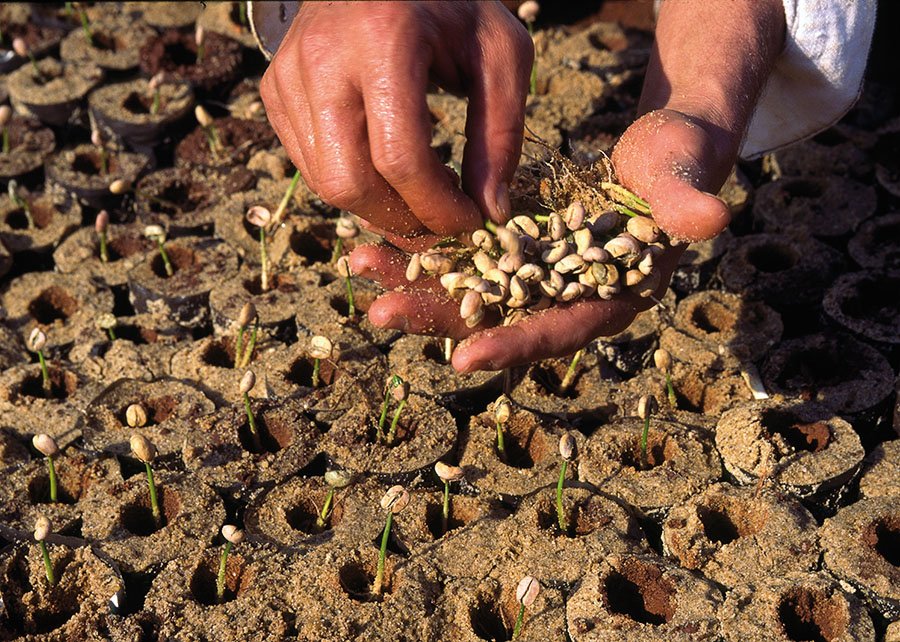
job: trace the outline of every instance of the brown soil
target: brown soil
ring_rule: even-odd
[[[198,63],[197,48],[193,33],[180,31],[173,29],[147,41],[140,49],[140,64],[142,72],[150,77],[161,71],[169,72],[179,79],[187,80],[196,89],[208,93],[220,92],[235,80],[242,60],[242,52],[239,43],[214,32],[207,33],[204,48],[203,61]]]

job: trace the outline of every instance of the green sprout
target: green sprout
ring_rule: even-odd
[[[9,124],[12,118],[12,111],[9,105],[2,105],[0,108],[0,129],[2,129],[2,152],[5,154],[10,152]]]
[[[38,544],[41,551],[47,580],[51,587],[56,584],[56,579],[54,575],[52,564],[45,541],[44,541],[51,531],[51,524],[48,518],[42,515],[37,518],[33,535],[35,540]]]
[[[195,117],[206,135],[210,151],[216,159],[219,154],[224,148],[221,142],[216,128],[213,123],[213,118],[205,108],[201,105],[195,106]]]
[[[540,4],[535,0],[527,0],[518,6],[517,13],[519,17],[526,24],[530,37],[534,40],[534,23],[540,10]],[[536,95],[537,83],[537,61],[533,62],[530,79],[530,95]]]
[[[520,606],[511,640],[517,639],[521,631],[524,621],[524,615],[526,607],[530,607],[534,602],[540,590],[540,583],[534,577],[526,576],[520,580],[516,590],[516,599]]]
[[[93,46],[92,32],[89,23],[87,15],[80,2],[74,2],[72,4],[77,12],[78,13],[81,24],[82,31],[86,42],[89,46]]]
[[[267,208],[257,205],[249,208],[246,215],[247,221],[253,225],[259,227],[260,264],[261,262],[261,290],[265,292],[269,289],[268,260],[267,245],[267,229],[272,219],[271,213]]]
[[[49,395],[51,388],[51,381],[48,366],[43,351],[47,341],[46,335],[39,327],[35,327],[30,334],[28,344],[31,351],[36,353],[38,356],[42,377],[42,386],[44,391]]]
[[[393,443],[400,415],[407,402],[409,391],[409,385],[398,375],[392,375],[389,379],[386,386],[384,400],[382,404],[378,427],[379,433],[382,437],[383,441],[389,445]],[[399,402],[394,414],[393,419],[387,434],[385,434],[384,430],[391,397]]]
[[[198,65],[202,64],[205,54],[205,29],[201,24],[197,24],[195,28],[195,42],[197,50],[196,63]]]
[[[494,417],[496,425],[497,445],[497,450],[500,457],[503,462],[507,462],[507,455],[505,447],[504,432],[503,426],[508,422],[511,414],[511,403],[509,398],[504,394],[499,397],[494,405]]]
[[[105,210],[101,210],[97,215],[95,222],[95,230],[99,239],[100,253],[100,258],[103,263],[109,262],[108,240],[107,233],[109,225],[109,213]]]
[[[574,381],[578,365],[585,352],[584,347],[574,354],[566,373],[559,387],[559,392],[561,395],[566,393]]]
[[[444,485],[442,508],[442,533],[448,532],[450,509],[450,482],[459,481],[464,478],[464,472],[462,468],[445,464],[442,462],[437,462],[434,467],[435,473]]]
[[[143,435],[139,433],[132,433],[130,440],[130,447],[132,452],[137,459],[144,463],[147,477],[152,516],[157,527],[162,526],[162,514],[160,510],[156,486],[151,465],[157,454],[157,450],[154,444]]]
[[[349,260],[347,256],[342,256],[338,259],[337,266],[337,271],[345,280],[348,305],[348,317],[351,319],[355,318],[356,314],[355,302],[351,279],[352,273]]]
[[[313,370],[311,380],[312,388],[318,388],[321,382],[320,371],[322,360],[332,358],[334,354],[334,349],[333,344],[327,337],[320,335],[315,335],[310,340],[310,346],[308,350],[309,356],[313,358]]]
[[[13,51],[20,57],[29,59],[35,76],[42,81],[46,80],[46,78],[38,66],[35,57],[28,47],[24,39],[19,37],[13,39],[12,44]]]
[[[401,486],[397,485],[390,488],[383,497],[380,502],[382,509],[386,511],[386,521],[382,536],[380,550],[377,565],[376,574],[373,585],[373,592],[376,596],[382,594],[384,575],[384,566],[387,548],[392,524],[393,516],[401,512],[409,503],[409,493]]]
[[[316,527],[320,530],[324,530],[328,519],[332,511],[332,505],[336,490],[347,487],[352,481],[353,477],[349,472],[340,470],[332,470],[326,472],[324,476],[325,481],[329,488],[327,495],[322,507],[317,516],[316,521]]]
[[[217,597],[217,602],[222,603],[224,599],[225,584],[227,564],[227,560],[233,545],[241,543],[244,539],[244,531],[231,524],[226,524],[221,528],[221,533],[226,543],[221,556],[216,585]]]
[[[577,449],[576,442],[572,434],[567,432],[560,438],[559,445],[559,451],[563,461],[562,462],[556,490],[556,503],[558,523],[561,532],[566,534],[568,527],[563,506],[563,491],[568,463],[575,459]]]
[[[252,302],[246,302],[239,313],[238,322],[238,327],[235,340],[235,349],[234,368],[246,368],[250,363],[257,339],[258,333],[258,315],[255,307]],[[252,322],[253,326],[248,344],[244,346],[244,335]]]
[[[54,458],[59,452],[59,448],[57,443],[49,434],[41,433],[34,436],[32,440],[33,445],[45,458],[48,466],[50,490],[50,501],[55,504],[58,500],[58,480],[54,463]]]
[[[239,24],[246,27],[248,24],[246,8],[246,2],[242,1],[237,2],[238,6],[239,16]]]
[[[245,412],[247,416],[252,438],[257,448],[261,450],[261,439],[257,428],[256,419],[253,413],[250,402],[249,393],[255,385],[256,381],[255,375],[252,370],[247,370],[241,380],[239,389],[242,397]]]
[[[656,368],[665,374],[667,390],[667,398],[669,405],[672,409],[677,409],[677,400],[672,381],[670,372],[672,362],[670,353],[664,349],[657,349],[654,353],[653,358]]]
[[[29,203],[18,195],[18,185],[16,180],[12,179],[8,183],[8,187],[7,189],[9,198],[16,207],[22,209],[29,229],[33,229],[35,225],[33,217]]]
[[[166,234],[164,229],[158,225],[149,225],[144,228],[144,236],[156,242],[158,246],[159,253],[163,261],[166,274],[170,277],[174,274],[174,268],[170,260],[165,247]]]
[[[342,215],[336,220],[336,240],[331,259],[331,263],[337,263],[343,253],[343,243],[345,239],[347,240],[355,238],[359,235],[360,229],[358,225],[351,215]]]
[[[155,115],[159,113],[161,99],[160,90],[161,86],[165,81],[165,72],[159,72],[148,81],[148,87],[152,93],[152,102],[149,110],[151,115]]]
[[[638,415],[643,421],[643,427],[640,440],[641,456],[641,467],[646,468],[648,464],[647,451],[647,445],[650,421],[651,415],[658,411],[658,404],[654,395],[645,395],[640,398],[637,410]]]
[[[288,205],[293,197],[299,183],[301,175],[299,170],[296,169],[288,188],[282,198],[272,218],[271,225],[271,232],[274,233],[274,231],[281,223],[284,217]]]

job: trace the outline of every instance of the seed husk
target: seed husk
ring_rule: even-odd
[[[538,239],[540,236],[540,231],[537,225],[533,219],[524,215],[520,215],[512,218],[512,219],[507,225],[508,228],[512,225],[526,235],[533,239]]]
[[[558,262],[568,255],[570,251],[570,247],[567,241],[562,240],[551,242],[548,249],[541,253],[541,257],[542,261],[549,264],[553,264]]]
[[[127,425],[132,428],[139,428],[145,426],[149,420],[145,408],[140,404],[130,404],[126,409],[126,413],[125,413]]]
[[[647,243],[652,243],[658,240],[660,233],[659,228],[651,218],[644,216],[637,216],[628,219],[626,226],[627,232],[640,241]]]
[[[461,302],[460,307],[460,316],[465,319],[467,319],[483,309],[483,301],[479,293],[478,293],[473,290],[466,293]]]
[[[477,270],[483,274],[489,272],[497,267],[497,261],[492,258],[484,251],[479,251],[473,255],[472,260]]]
[[[309,356],[315,359],[330,359],[333,353],[333,344],[327,337],[320,335],[315,335],[310,340]]]
[[[509,274],[515,274],[526,262],[523,254],[507,252],[501,256],[498,262],[498,268]]]
[[[32,443],[36,450],[46,457],[55,457],[59,452],[59,448],[57,443],[49,434],[41,433],[34,436],[32,440]]]

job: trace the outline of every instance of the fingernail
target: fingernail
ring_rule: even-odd
[[[385,329],[392,329],[407,332],[409,328],[409,320],[405,317],[401,315],[397,315],[390,317],[381,327]]]
[[[505,221],[509,218],[511,208],[509,192],[509,186],[505,183],[501,182],[497,189],[496,200],[496,213],[499,218]]]

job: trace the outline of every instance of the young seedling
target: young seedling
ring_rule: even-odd
[[[661,371],[665,375],[667,390],[667,397],[669,405],[672,409],[677,409],[677,401],[671,377],[671,366],[672,362],[670,353],[664,349],[657,349],[654,353],[653,358],[656,368]]]
[[[42,377],[42,386],[44,391],[49,394],[51,390],[51,383],[48,366],[43,352],[47,339],[46,334],[40,328],[35,327],[30,334],[28,343],[31,351],[36,353],[38,356]]]
[[[105,147],[101,132],[96,128],[94,128],[91,133],[91,141],[94,146],[97,147],[100,157],[100,161],[101,165],[100,170],[100,175],[103,176],[107,175],[109,170],[108,153]]]
[[[244,538],[244,532],[235,526],[230,524],[226,524],[221,528],[221,533],[226,542],[221,556],[216,585],[217,595],[217,602],[222,603],[224,598],[226,571],[228,557],[233,546],[242,542]]]
[[[235,349],[234,368],[245,368],[250,362],[257,339],[258,331],[258,315],[255,307],[252,302],[247,301],[242,308],[239,314],[238,321],[238,327],[235,339]],[[244,343],[244,337],[247,330],[253,323],[250,339],[245,350]]]
[[[376,596],[381,595],[383,587],[384,571],[384,565],[389,537],[392,524],[393,516],[401,512],[409,503],[409,493],[401,486],[397,485],[390,488],[383,497],[380,502],[382,509],[386,511],[386,521],[384,530],[382,536],[380,549],[375,578],[373,585],[373,592]]]
[[[249,394],[255,385],[256,381],[255,374],[250,370],[245,372],[240,383],[240,393],[242,397],[245,412],[247,416],[252,438],[257,448],[261,448],[261,439],[257,427],[256,420],[251,407]]]
[[[526,0],[517,8],[517,15],[526,25],[530,36],[534,39],[534,23],[540,11],[540,4],[535,0]],[[530,79],[530,94],[535,96],[536,92],[537,77],[536,59],[532,67]]]
[[[159,72],[148,81],[148,87],[152,94],[152,99],[149,111],[151,115],[155,115],[159,112],[161,104],[160,88],[165,81],[165,72]]]
[[[160,255],[163,261],[166,274],[170,277],[174,274],[174,269],[165,248],[166,232],[160,225],[149,225],[144,228],[144,236],[156,242],[157,243]]]
[[[394,375],[391,380],[393,384],[394,376],[399,381],[390,387],[390,393],[394,400],[398,402],[387,434],[385,438],[386,445],[392,445],[396,437],[396,431],[401,413],[407,403],[410,388],[409,383],[398,376]]]
[[[42,433],[34,436],[32,440],[33,446],[45,457],[47,464],[49,476],[50,492],[50,501],[54,503],[58,502],[58,480],[54,463],[54,458],[59,452],[59,447],[55,440],[48,434]]]
[[[381,407],[378,428],[379,435],[383,437],[384,433],[384,425],[386,421],[390,398],[394,387],[402,384],[403,379],[397,375],[392,375],[388,380],[385,388],[384,399]]]
[[[281,223],[284,217],[288,205],[293,197],[301,177],[299,170],[295,170],[292,180],[272,218],[270,232],[273,233]]]
[[[130,404],[126,409],[126,423],[131,428],[140,428],[145,426],[148,421],[148,416],[144,407],[140,404]]]
[[[78,14],[80,21],[83,35],[88,46],[93,46],[92,34],[87,15],[80,2],[74,2],[72,4]]]
[[[641,467],[646,468],[648,464],[647,451],[647,446],[650,418],[654,413],[658,411],[658,404],[654,395],[644,395],[639,400],[637,410],[639,416],[643,421],[643,426],[640,443],[641,453]]]
[[[205,30],[203,26],[198,23],[195,28],[195,41],[197,53],[196,58],[196,64],[198,65],[202,64],[205,53]]]
[[[107,313],[101,313],[97,318],[97,327],[105,331],[110,341],[114,341],[117,339],[115,331],[117,324],[117,320],[114,314],[106,312]]]
[[[249,208],[246,217],[248,222],[259,228],[260,264],[261,262],[261,288],[265,293],[269,288],[268,270],[267,237],[267,228],[271,222],[272,218],[271,212],[267,208],[257,205]]]
[[[48,518],[42,515],[37,518],[33,535],[35,540],[38,544],[42,555],[46,575],[48,583],[53,587],[56,583],[56,579],[54,575],[52,564],[46,544],[45,540],[51,531],[51,524]]]
[[[97,234],[99,242],[100,259],[104,263],[109,262],[108,240],[107,233],[109,225],[109,213],[105,210],[101,210],[97,215],[95,222],[95,230]]]
[[[24,39],[19,37],[13,39],[12,44],[13,51],[20,57],[29,59],[35,76],[42,81],[45,80],[45,76],[40,70],[33,54],[28,47]]]
[[[578,365],[585,352],[584,347],[574,354],[569,366],[559,387],[559,394],[565,394],[574,381]]]
[[[341,256],[337,262],[337,271],[345,280],[347,294],[348,310],[348,317],[351,319],[355,318],[356,314],[355,303],[351,277],[352,273],[349,260],[347,256]]]
[[[541,588],[538,580],[531,576],[525,576],[520,581],[516,590],[516,599],[520,606],[511,639],[514,640],[518,638],[524,621],[524,615],[526,607],[530,607],[534,602]]]
[[[2,128],[2,153],[9,153],[10,147],[9,130],[9,126],[12,116],[12,109],[7,105],[2,105],[0,108],[0,128]]]
[[[442,462],[437,462],[434,467],[435,473],[442,482],[444,486],[442,509],[442,533],[448,532],[450,509],[450,482],[463,480],[464,472],[462,468],[446,464]]]
[[[157,527],[162,526],[162,514],[159,507],[158,496],[151,465],[157,454],[157,450],[154,444],[148,440],[145,436],[139,433],[132,433],[130,440],[131,451],[137,459],[144,463],[147,477],[152,516]]]
[[[497,443],[497,450],[500,457],[503,462],[507,462],[507,456],[505,448],[504,431],[503,427],[509,420],[511,413],[511,403],[509,398],[504,394],[499,397],[494,405],[494,418],[496,423]]]
[[[336,240],[331,259],[331,263],[336,263],[343,254],[343,243],[345,239],[349,240],[357,237],[360,232],[360,228],[354,219],[349,215],[342,215],[337,219],[336,226]]]
[[[559,445],[559,451],[563,461],[562,462],[556,490],[556,503],[558,523],[561,532],[566,534],[568,527],[563,506],[563,491],[568,463],[575,459],[577,449],[576,442],[572,434],[567,432],[560,438]]]
[[[206,136],[210,150],[214,157],[218,157],[219,153],[224,150],[216,128],[213,123],[213,118],[205,108],[201,105],[197,105],[195,109],[195,117],[203,130]]]
[[[8,196],[14,205],[22,210],[26,219],[28,229],[33,229],[35,225],[30,207],[27,201],[19,196],[18,191],[18,185],[16,180],[13,179],[8,182]]]
[[[318,388],[320,383],[320,369],[322,360],[332,358],[334,349],[331,341],[326,337],[319,335],[315,335],[310,340],[309,356],[313,357],[313,370],[311,380],[312,388]]]
[[[336,490],[344,488],[350,484],[353,478],[351,473],[341,470],[332,470],[326,472],[324,476],[325,481],[329,488],[327,495],[322,507],[317,516],[316,522],[316,526],[319,530],[323,530],[331,513],[333,500]]]

